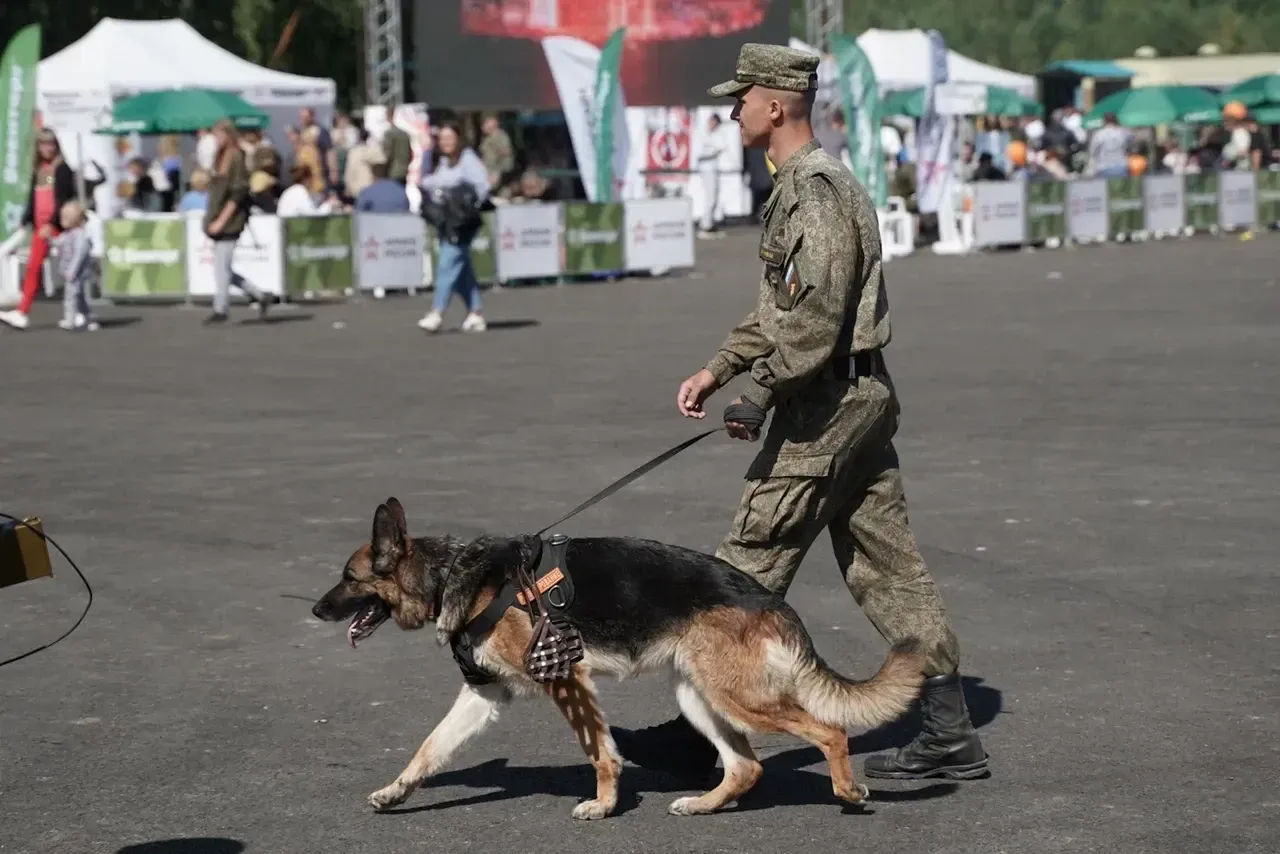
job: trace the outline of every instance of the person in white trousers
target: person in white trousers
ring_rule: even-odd
[[[715,230],[715,214],[719,199],[719,159],[725,148],[724,135],[721,131],[721,117],[713,113],[708,121],[707,129],[698,153],[696,164],[697,172],[701,179],[704,195],[703,207],[700,218],[698,236],[705,239],[723,236],[723,232]]]

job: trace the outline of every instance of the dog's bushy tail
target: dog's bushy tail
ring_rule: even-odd
[[[925,657],[919,640],[912,638],[900,641],[893,646],[880,670],[871,679],[863,681],[851,680],[832,670],[815,652],[811,644],[805,644],[793,664],[793,675],[796,698],[802,707],[821,722],[846,729],[857,728],[873,728],[895,720],[908,710],[918,696],[924,678],[922,673]]]

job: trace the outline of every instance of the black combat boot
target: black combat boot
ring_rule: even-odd
[[[939,777],[962,780],[979,778],[987,775],[988,758],[969,716],[964,697],[959,673],[928,678],[925,682],[921,694],[922,731],[910,744],[893,752],[869,756],[863,764],[866,777],[886,779],[922,779]]]
[[[638,730],[630,730],[611,727],[611,733],[618,749],[624,758],[641,767],[667,773],[680,778],[703,783],[714,773],[718,756],[716,748],[681,715],[664,723]]]

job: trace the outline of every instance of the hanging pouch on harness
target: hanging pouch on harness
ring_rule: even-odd
[[[572,600],[572,588],[565,562],[569,538],[563,535],[553,535],[543,547],[537,580],[521,567],[517,572],[517,581],[520,587],[517,600],[528,608],[533,628],[531,640],[525,651],[525,671],[534,681],[542,684],[570,678],[574,664],[583,658],[584,650],[580,634],[563,615]]]

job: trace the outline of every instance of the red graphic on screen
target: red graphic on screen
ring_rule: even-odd
[[[553,35],[573,36],[598,45],[603,44],[617,28],[626,27],[628,41],[638,42],[720,37],[761,26],[769,0],[462,0],[462,27],[465,34],[538,40]]]

